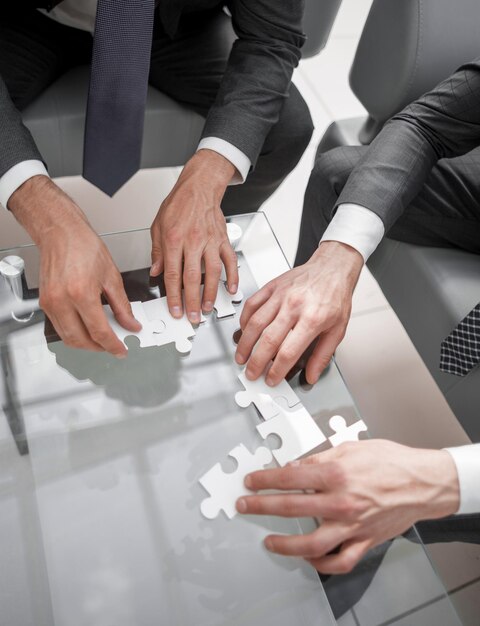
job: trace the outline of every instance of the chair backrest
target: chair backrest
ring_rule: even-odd
[[[480,0],[374,0],[360,40],[350,74],[350,84],[353,91],[368,111],[370,118],[360,136],[362,143],[368,143],[390,117],[451,74],[461,64],[480,56]]]
[[[307,40],[303,48],[302,53],[304,58],[312,57],[319,53],[325,46],[327,42],[336,17],[341,4],[342,0],[305,0],[305,7],[304,30],[307,36]]]

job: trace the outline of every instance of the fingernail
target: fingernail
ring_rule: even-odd
[[[171,310],[174,317],[178,317],[181,316],[181,308],[178,306],[173,306]]]
[[[247,504],[244,498],[239,498],[241,499],[237,500],[236,507],[238,512],[243,513],[245,513],[247,509]]]
[[[117,359],[122,360],[120,359],[125,359],[127,358],[127,354],[122,354],[124,353],[115,355]]]
[[[272,551],[273,547],[272,542],[269,536],[264,540],[264,544],[267,550]]]
[[[213,302],[211,301],[206,301],[204,304],[204,309],[206,312],[210,312],[213,308]]]
[[[271,387],[273,387],[275,386],[274,381],[271,377],[267,377],[266,380],[266,384]]]
[[[237,292],[238,286],[237,284],[232,284],[234,285],[231,285],[230,289],[230,293],[235,294]]]
[[[244,483],[247,488],[251,488],[252,486],[252,480],[250,476],[251,475],[247,475],[244,480]]]
[[[198,323],[200,319],[200,316],[198,312],[190,312],[189,314],[189,318],[191,322],[196,323]]]
[[[288,466],[295,467],[301,465],[301,462],[299,460],[295,460],[288,463]]]
[[[161,265],[157,262],[156,262],[151,266],[150,275],[150,276],[154,276],[158,273],[160,266]]]

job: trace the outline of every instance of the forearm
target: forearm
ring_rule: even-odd
[[[352,173],[339,198],[335,208],[344,203],[358,204],[377,213],[384,223],[387,231],[421,190],[438,159],[459,156],[468,152],[480,144],[480,108],[477,94],[480,87],[480,63],[474,62],[462,67],[451,77],[397,115],[386,125]]]

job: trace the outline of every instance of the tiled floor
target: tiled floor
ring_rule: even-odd
[[[338,351],[337,360],[359,408],[373,435],[392,439],[410,445],[437,447],[466,443],[466,437],[371,275],[365,269],[355,295],[352,317],[346,337]],[[316,127],[313,139],[300,164],[274,196],[263,207],[290,261],[295,253],[304,192],[312,166],[316,145],[332,119],[362,115],[365,111],[348,87],[348,74],[362,27],[372,0],[344,0],[328,45],[318,57],[303,61],[294,79],[310,106]],[[141,171],[114,199],[105,201],[103,194],[79,178],[62,179],[61,184],[83,207],[98,232],[135,227],[148,227],[161,201],[169,191],[178,174],[178,167],[159,171]],[[465,624],[478,624],[480,608],[480,550],[458,544],[432,547],[431,555],[449,590],[459,589],[454,595]],[[9,214],[3,213],[0,217],[0,246],[21,244],[28,239]],[[409,617],[398,623],[419,626],[432,623],[442,611],[440,606],[429,609],[430,617]],[[355,615],[344,616],[342,624],[356,624]]]

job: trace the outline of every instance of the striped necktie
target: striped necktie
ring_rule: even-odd
[[[83,177],[111,196],[138,170],[140,166],[144,119],[150,63],[155,5],[155,0],[98,0],[93,47],[90,83],[85,129]]]

